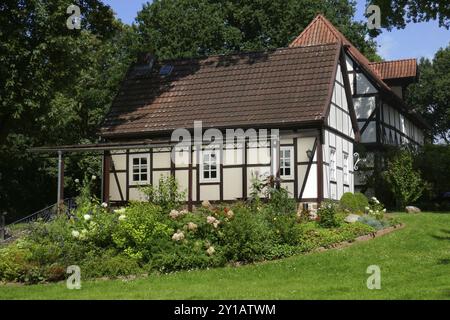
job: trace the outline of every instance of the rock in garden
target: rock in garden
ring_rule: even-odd
[[[357,222],[360,216],[355,214],[350,214],[343,220],[348,223],[353,223]]]
[[[421,211],[418,207],[412,206],[406,206],[405,211],[408,213],[420,213]]]

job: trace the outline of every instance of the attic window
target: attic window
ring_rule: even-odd
[[[159,72],[160,75],[162,76],[166,76],[170,75],[173,69],[173,66],[171,65],[166,65],[162,66]]]

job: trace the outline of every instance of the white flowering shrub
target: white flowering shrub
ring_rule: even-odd
[[[378,220],[383,220],[386,210],[383,205],[376,197],[372,197],[369,201],[369,205],[365,208],[366,210],[366,214],[375,218]]]

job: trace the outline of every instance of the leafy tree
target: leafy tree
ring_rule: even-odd
[[[419,64],[419,71],[420,77],[418,83],[412,85],[408,87],[407,101],[409,105],[418,110],[431,126],[431,135],[435,141],[440,141],[450,144],[450,110],[449,106],[450,96],[450,45],[444,49],[440,49],[435,55],[432,61],[422,58]]]
[[[138,14],[136,29],[141,39],[142,50],[151,50],[161,59],[219,54],[228,52],[261,50],[269,48],[286,47],[312,20],[319,13],[325,14],[362,52],[370,57],[376,57],[374,41],[365,41],[367,30],[363,24],[352,22],[352,18],[355,12],[354,3],[346,0],[200,0],[157,0],[152,3],[146,4]]]
[[[56,201],[56,160],[29,152],[29,147],[56,144],[67,144],[91,141],[95,138],[96,128],[102,119],[114,96],[117,86],[130,62],[129,49],[133,31],[117,22],[108,6],[97,0],[76,1],[68,0],[45,1],[41,0],[7,0],[0,3],[0,210],[9,212],[9,220],[16,215],[23,215]],[[66,161],[67,171],[80,178],[82,170],[98,174],[99,161],[93,163],[91,155],[76,155]],[[82,18],[81,30],[69,30],[66,26],[67,17],[66,8],[74,3],[81,8]]]
[[[412,153],[406,150],[401,150],[390,160],[388,162],[387,168],[384,174],[387,182],[391,190],[397,201],[398,208],[402,208],[406,205],[416,201],[421,196],[424,189],[424,184],[421,178],[420,172],[416,171],[413,167],[413,157]]]
[[[422,173],[422,178],[430,185],[429,191],[432,191],[428,195],[429,200],[433,200],[444,193],[450,191],[450,145],[440,144],[442,145],[425,144],[418,156],[415,159],[415,165]]]
[[[381,11],[381,26],[390,29],[393,27],[404,28],[408,22],[423,22],[431,20],[438,20],[440,26],[448,29],[450,26],[450,5],[448,1],[434,0],[436,1],[422,0],[367,0],[367,4],[374,4],[379,6]]]

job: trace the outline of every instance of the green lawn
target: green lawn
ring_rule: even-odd
[[[397,215],[407,227],[384,236],[365,242],[358,243],[343,249],[297,256],[281,260],[245,266],[176,273],[167,275],[152,275],[147,278],[126,282],[121,280],[107,281],[82,281],[82,290],[68,290],[64,283],[43,285],[21,286],[5,285],[0,287],[0,299],[450,299],[450,214],[423,213],[416,215]],[[366,286],[366,270],[369,265],[378,265],[381,269],[381,290],[369,290]]]

